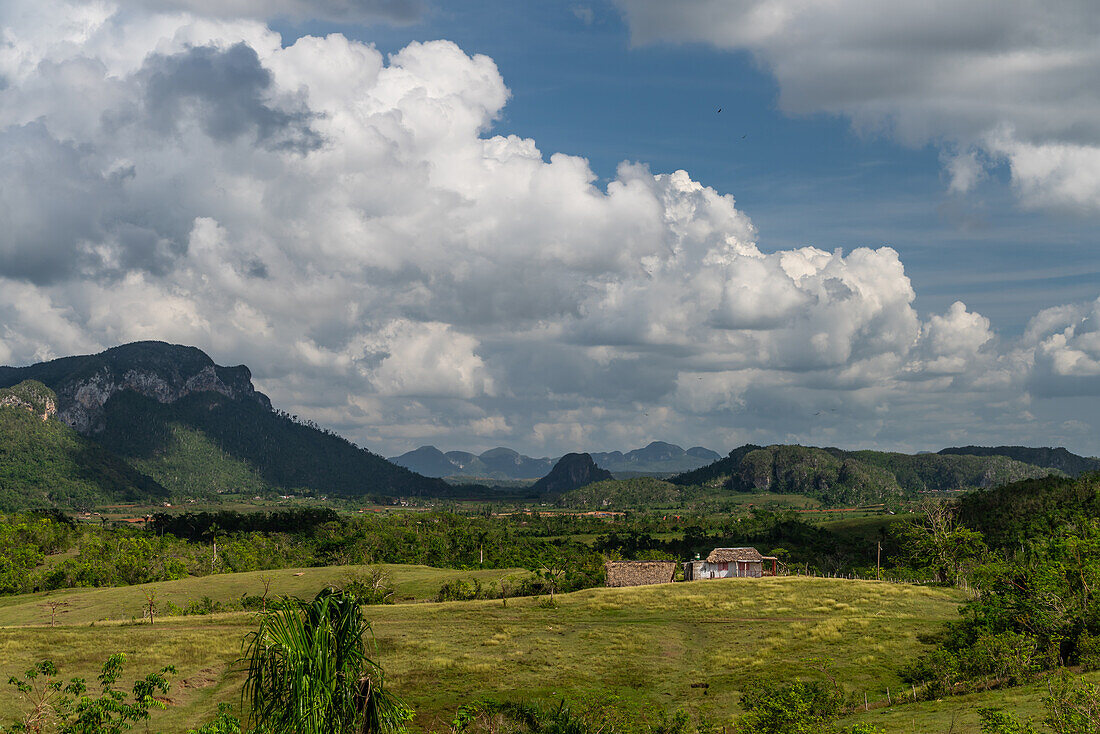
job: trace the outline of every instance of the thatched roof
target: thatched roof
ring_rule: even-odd
[[[736,548],[716,548],[707,556],[706,561],[710,563],[745,562],[760,562],[764,557],[755,548],[749,547],[740,547]]]
[[[609,561],[605,563],[607,586],[612,587],[633,586],[664,583],[671,583],[674,579],[677,562],[664,560],[654,560],[652,561]]]

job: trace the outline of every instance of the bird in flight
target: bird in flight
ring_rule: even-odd
[[[717,113],[721,113],[722,109],[722,107],[718,107],[717,109]]]

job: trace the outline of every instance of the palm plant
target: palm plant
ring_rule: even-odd
[[[267,734],[377,734],[402,731],[411,714],[409,708],[385,688],[383,670],[367,655],[366,640],[371,628],[363,617],[360,604],[354,595],[339,590],[325,589],[310,602],[294,598],[284,599],[273,605],[261,618],[260,627],[246,638],[247,678],[243,693],[250,706],[255,731]]]

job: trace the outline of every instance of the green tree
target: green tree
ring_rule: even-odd
[[[357,598],[341,590],[325,589],[310,602],[292,598],[282,600],[261,617],[259,629],[246,638],[247,679],[244,690],[256,731],[268,734],[368,734],[403,731],[411,712],[398,698],[385,689],[383,671],[367,654],[366,637],[370,632]]]
[[[1049,694],[1044,700],[1047,710],[1046,723],[1055,734],[1100,734],[1100,685],[1079,683],[1063,671],[1062,675],[1049,686]]]
[[[913,522],[901,529],[902,547],[907,549],[909,565],[915,568],[928,568],[936,580],[941,583],[959,583],[965,563],[979,558],[986,547],[981,534],[958,524],[956,520],[956,508],[949,503],[930,500],[921,504],[920,512],[923,517],[921,522]]]

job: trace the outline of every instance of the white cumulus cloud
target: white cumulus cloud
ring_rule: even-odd
[[[493,134],[510,92],[494,61],[445,41],[414,43],[390,56],[338,34],[301,37],[288,46],[256,14],[190,2],[132,4],[15,0],[0,12],[0,360],[15,364],[95,350],[139,338],[199,345],[221,363],[246,363],[276,403],[389,453],[432,439],[447,448],[506,443],[537,453],[635,446],[657,437],[725,449],[739,440],[794,440],[912,446],[988,425],[991,416],[1041,436],[1047,425],[1026,412],[1026,391],[1092,390],[1097,352],[1094,310],[1079,305],[1040,314],[1023,340],[1001,343],[988,320],[959,304],[922,322],[900,255],[888,246],[829,252],[811,246],[768,253],[757,247],[755,227],[733,199],[680,171],[654,172],[641,163],[622,163],[613,179],[601,185],[584,157],[544,152],[531,139]],[[767,39],[790,20],[762,4],[740,33]]]

